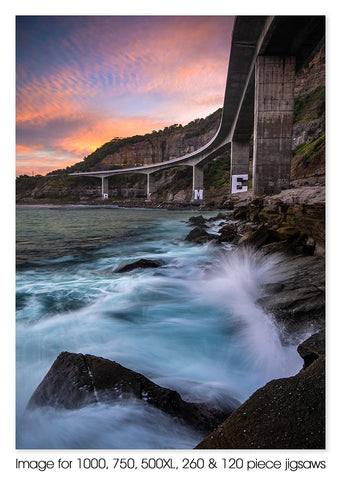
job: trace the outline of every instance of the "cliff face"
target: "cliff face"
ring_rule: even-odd
[[[323,42],[316,50],[315,54],[311,60],[307,62],[307,65],[303,66],[296,76],[295,96],[299,96],[310,92],[314,90],[318,87],[325,84],[325,43]]]
[[[214,135],[218,127],[218,121],[215,126],[208,131],[200,135],[188,138],[187,132],[182,132],[146,139],[135,144],[125,145],[116,152],[105,156],[98,164],[99,169],[109,169],[119,165],[130,166],[134,166],[158,163],[178,157],[194,151],[206,144]]]
[[[291,167],[291,181],[292,185],[312,185],[325,183],[325,45],[324,43],[317,48],[314,56],[301,70],[296,76],[294,121],[292,143],[293,155]]]

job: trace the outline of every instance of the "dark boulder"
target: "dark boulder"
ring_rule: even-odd
[[[220,234],[219,239],[220,242],[233,242],[237,236],[237,230],[235,225],[233,224],[225,224],[219,231],[218,233]]]
[[[209,222],[221,220],[227,221],[229,220],[233,220],[234,216],[232,211],[230,212],[219,212],[216,216],[208,218],[207,221]]]
[[[291,255],[293,253],[291,248],[286,239],[282,241],[280,241],[266,244],[260,247],[260,251],[265,255],[269,255],[276,254],[280,253],[281,254]]]
[[[204,439],[196,448],[201,449],[253,449],[257,448],[268,449],[325,449],[325,364],[324,349],[320,349],[319,345],[322,344],[321,333],[313,342],[313,350],[317,358],[304,368],[295,376],[274,380],[258,390],[245,402],[221,425]],[[297,350],[305,350],[310,342]]]
[[[217,427],[234,410],[235,400],[231,399],[231,405],[223,410],[211,407],[205,404],[185,402],[177,392],[157,385],[143,375],[126,368],[115,362],[99,357],[77,353],[62,352],[57,358],[44,378],[33,394],[27,408],[33,408],[39,406],[51,406],[56,408],[77,409],[88,404],[99,402],[112,403],[126,398],[133,397],[144,401],[168,414],[175,416],[198,430],[206,433]]]
[[[205,218],[201,215],[199,216],[193,216],[188,219],[187,223],[194,226],[198,226],[206,229],[207,225]]]
[[[141,259],[139,260],[134,262],[123,266],[116,271],[118,273],[124,273],[132,271],[136,269],[157,268],[163,265],[162,264],[161,262],[148,259]]]
[[[245,233],[239,240],[238,245],[247,246],[245,245],[251,246],[255,248],[259,248],[264,245],[271,243],[278,240],[273,236],[272,230],[267,226],[263,224],[258,228],[254,231],[250,231]]]
[[[237,220],[245,220],[248,218],[249,210],[249,206],[247,205],[242,205],[234,208],[233,215],[234,213],[234,219]]]
[[[273,252],[280,252],[297,255],[300,254],[312,255],[314,253],[315,245],[314,240],[301,231],[297,228],[283,222],[270,228],[269,225],[265,224],[260,225],[257,229],[253,229],[245,232],[242,237],[237,241],[239,245],[247,246],[247,245],[257,249],[262,249],[263,252],[267,254]]]
[[[233,201],[230,199],[226,199],[228,200],[223,201],[223,207],[227,209],[228,210],[233,210],[235,205]]]
[[[185,241],[187,241],[201,244],[204,243],[212,241],[216,242],[219,238],[218,236],[213,234],[209,234],[204,228],[199,227],[195,227],[194,229],[190,231],[190,233],[186,236]]]

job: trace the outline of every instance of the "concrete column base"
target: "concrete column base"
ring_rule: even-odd
[[[231,146],[231,158],[230,179],[231,193],[237,193],[248,190],[249,161],[250,148],[250,144],[249,140],[233,140]]]
[[[204,174],[203,167],[197,166],[198,165],[193,165],[193,187],[192,198],[192,202],[199,202],[203,201],[204,197]]]
[[[155,192],[155,180],[151,173],[147,173],[147,191],[146,200],[149,201],[150,201],[151,194]]]
[[[102,183],[101,194],[102,192],[102,199],[107,201],[109,193],[108,190],[108,178],[106,177],[101,177]]]

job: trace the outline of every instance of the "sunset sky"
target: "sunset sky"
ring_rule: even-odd
[[[52,170],[70,165],[78,161],[112,138],[147,133],[175,123],[185,124],[196,118],[205,117],[222,106],[227,72],[229,48],[233,25],[233,16],[18,16],[16,23],[16,135],[17,154],[16,165],[17,174],[44,174]]]

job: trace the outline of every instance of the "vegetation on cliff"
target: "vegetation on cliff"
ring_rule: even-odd
[[[325,167],[325,86],[319,86],[311,92],[295,97],[294,124],[292,161],[291,164],[291,178],[301,184],[305,182],[310,178],[312,183],[320,182],[324,183]]]
[[[312,140],[305,144],[301,145],[294,150],[293,155],[298,156],[299,160],[299,164],[303,166],[303,167],[307,167],[308,165],[313,163],[316,157],[320,157],[321,153],[325,151],[325,132],[322,132],[317,138]]]
[[[306,94],[301,95],[295,98],[294,111],[294,123],[300,123],[318,119],[325,113],[325,86],[319,86],[314,90]]]

